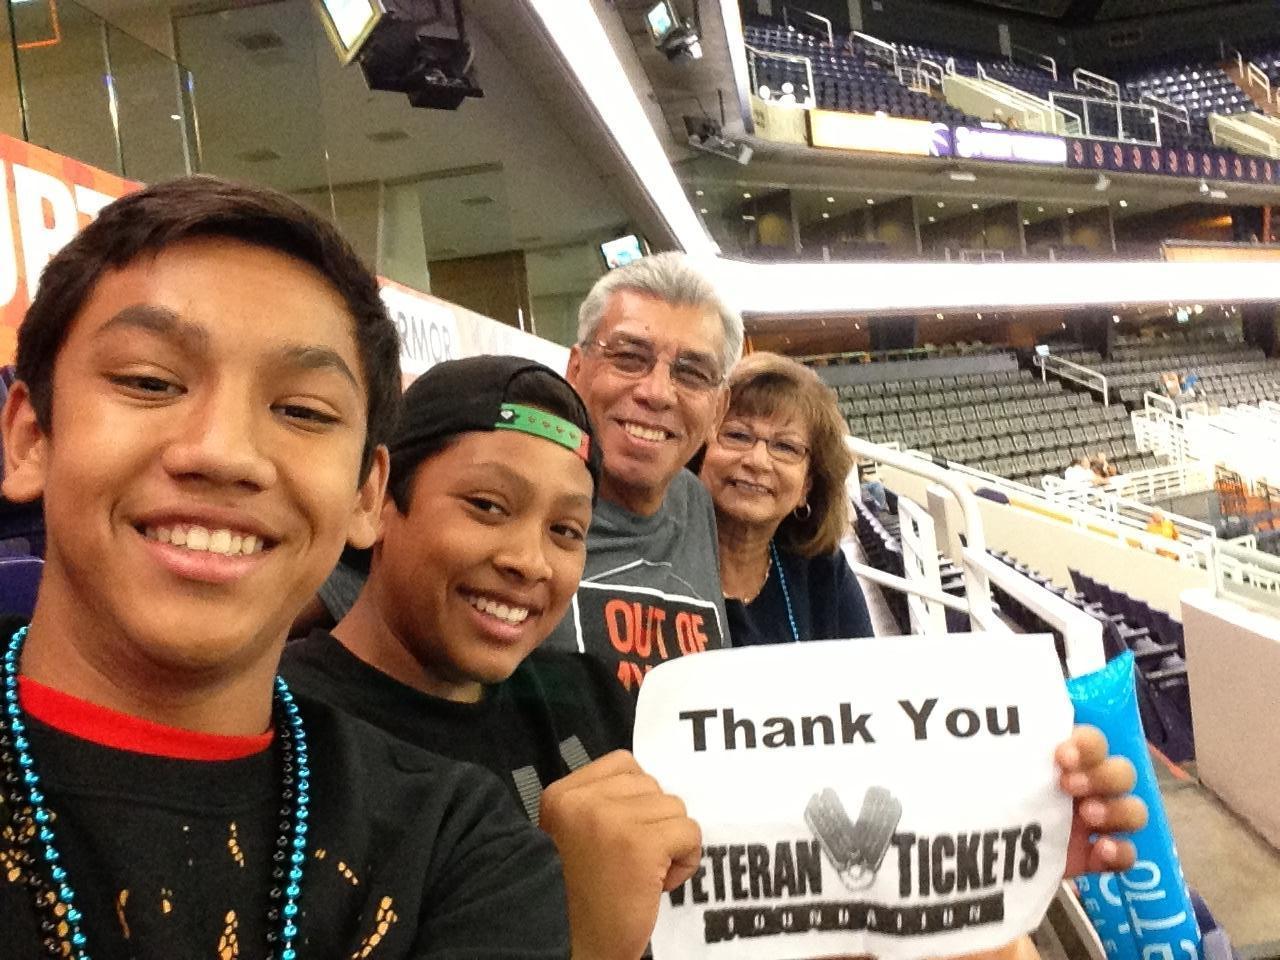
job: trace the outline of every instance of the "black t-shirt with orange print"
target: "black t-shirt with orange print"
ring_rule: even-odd
[[[55,839],[81,911],[87,954],[97,960],[260,960],[266,956],[272,855],[279,832],[280,790],[277,746],[269,738],[216,738],[163,728],[102,709],[24,680],[21,699],[30,718],[28,737],[54,819]],[[550,840],[530,825],[492,774],[415,749],[318,702],[299,696],[311,763],[310,816],[296,946],[299,959],[336,958],[461,960],[568,957],[568,935],[561,870]],[[0,799],[0,959],[29,960],[44,955],[25,861],[12,835],[8,810]]]

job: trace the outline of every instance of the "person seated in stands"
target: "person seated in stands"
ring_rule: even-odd
[[[1082,454],[1077,460],[1068,467],[1064,474],[1064,481],[1069,485],[1078,487],[1097,484],[1106,481],[1097,476],[1087,455]]]
[[[1160,508],[1154,508],[1151,513],[1146,528],[1147,532],[1173,540],[1178,540],[1179,536],[1176,526]]]
[[[1197,395],[1197,389],[1199,382],[1199,376],[1194,372],[1190,372],[1181,380],[1180,391],[1180,399],[1189,401],[1195,399]]]
[[[1090,460],[1090,467],[1096,479],[1105,482],[1118,474],[1118,470],[1115,465],[1110,463],[1105,453],[1097,452]]]
[[[886,514],[890,512],[886,489],[881,481],[876,476],[874,464],[869,462],[858,462],[857,467],[859,474],[859,489],[861,500],[873,511]]]
[[[0,953],[7,957],[221,957],[564,958],[569,948],[563,882],[553,844],[521,818],[490,773],[421,752],[290,688],[275,674],[289,623],[334,564],[345,543],[371,545],[386,476],[385,440],[399,400],[398,338],[371,273],[334,229],[285,195],[204,177],[159,184],[109,205],[48,264],[17,338],[17,375],[3,412],[4,495],[17,503],[43,497],[48,549],[32,620],[3,627],[0,740],[0,856],[8,882],[0,883]]]
[[[864,596],[839,546],[848,526],[848,502],[844,484],[854,461],[845,443],[847,429],[832,392],[813,371],[788,358],[759,351],[741,360],[729,375],[729,406],[705,451],[699,472],[715,506],[721,577],[733,646],[869,636],[873,633]]]
[[[633,960],[641,955],[653,929],[662,892],[684,882],[700,864],[700,832],[678,799],[663,793],[630,756],[632,701],[604,665],[590,655],[537,649],[568,609],[586,560],[586,536],[601,475],[601,452],[583,403],[568,382],[538,363],[514,357],[483,356],[438,364],[407,388],[400,422],[390,443],[390,478],[363,590],[331,634],[320,631],[287,647],[282,670],[294,688],[339,707],[410,743],[494,771],[515,803],[556,842],[564,863],[574,958]]]

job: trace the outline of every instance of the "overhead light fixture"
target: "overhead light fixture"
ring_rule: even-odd
[[[1045,211],[1043,206],[1038,206],[1037,208],[1037,212],[1040,213],[1044,213]]]
[[[743,165],[749,163],[753,155],[753,148],[724,135],[721,123],[711,116],[683,116],[689,146],[693,148],[732,160]],[[702,191],[698,191],[698,195],[702,196]]]
[[[1217,200],[1223,200],[1227,199],[1227,195],[1226,191],[1219,189],[1213,189],[1209,194],[1210,198]]]
[[[834,196],[827,196],[826,201],[828,203],[834,204],[835,200]]]
[[[943,313],[939,312],[940,313],[936,313],[936,317],[938,320],[942,320],[945,318]]]
[[[1028,226],[1032,223],[1029,219],[1025,219],[1022,221],[1024,226]]]
[[[867,198],[866,202],[868,206],[869,205],[875,205],[876,201],[872,198]]]
[[[977,178],[976,174],[970,171],[958,170],[954,170],[949,172],[948,176],[952,181],[969,183],[976,182]]]
[[[979,210],[980,208],[980,204],[978,203],[972,203],[970,207],[974,210]]]
[[[695,195],[698,197],[703,197],[704,195],[704,190],[700,189],[695,190]]]
[[[939,201],[937,202],[937,206],[940,210],[941,209],[945,208],[945,202],[943,201]]]
[[[706,215],[708,213],[708,209],[704,207],[699,209],[700,214]]]
[[[1069,215],[1073,215],[1075,211],[1073,207],[1067,207],[1065,212]]]
[[[1201,195],[1209,195],[1211,188],[1204,178],[1200,179],[1198,188]]]
[[[1099,173],[1094,184],[1094,189],[1099,192],[1106,191],[1111,185],[1112,180],[1103,174]]]
[[[1128,201],[1123,199],[1118,201],[1118,206],[1122,208],[1128,208]]]
[[[830,213],[824,211],[822,214],[822,218],[825,219],[830,219]]]
[[[929,216],[928,218],[928,222],[931,223],[936,223],[937,219],[935,216]]]
[[[752,194],[749,192],[743,192],[742,196],[744,200],[745,199],[752,199]]]
[[[743,215],[742,217],[742,221],[753,222],[757,219],[754,215]]]
[[[1117,324],[1120,323],[1120,319],[1121,319],[1119,315],[1114,315],[1113,313],[1113,323]]]

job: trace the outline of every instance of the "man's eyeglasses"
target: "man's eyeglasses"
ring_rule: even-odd
[[[775,460],[781,463],[796,465],[804,461],[809,453],[808,447],[800,441],[784,437],[769,437],[759,436],[742,426],[734,425],[721,428],[717,435],[718,443],[727,449],[742,453],[750,452],[758,442],[764,442],[768,453]]]
[[[617,374],[630,379],[638,379],[648,376],[657,364],[659,357],[653,346],[642,341],[616,340],[610,342],[595,340],[583,346],[592,349],[596,349]],[[669,377],[677,388],[692,393],[702,393],[717,389],[723,382],[723,377],[712,360],[701,356],[680,354],[668,361]]]

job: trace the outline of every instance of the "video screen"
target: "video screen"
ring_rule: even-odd
[[[650,9],[646,17],[647,23],[654,40],[660,43],[675,26],[675,19],[668,0],[663,0]]]
[[[644,256],[643,246],[639,238],[634,235],[627,235],[607,242],[599,246],[607,266],[611,270],[626,265]]]
[[[364,40],[368,33],[381,17],[382,7],[378,0],[320,0],[320,4],[329,21],[334,36],[344,57],[352,55],[356,52],[356,47]]]

